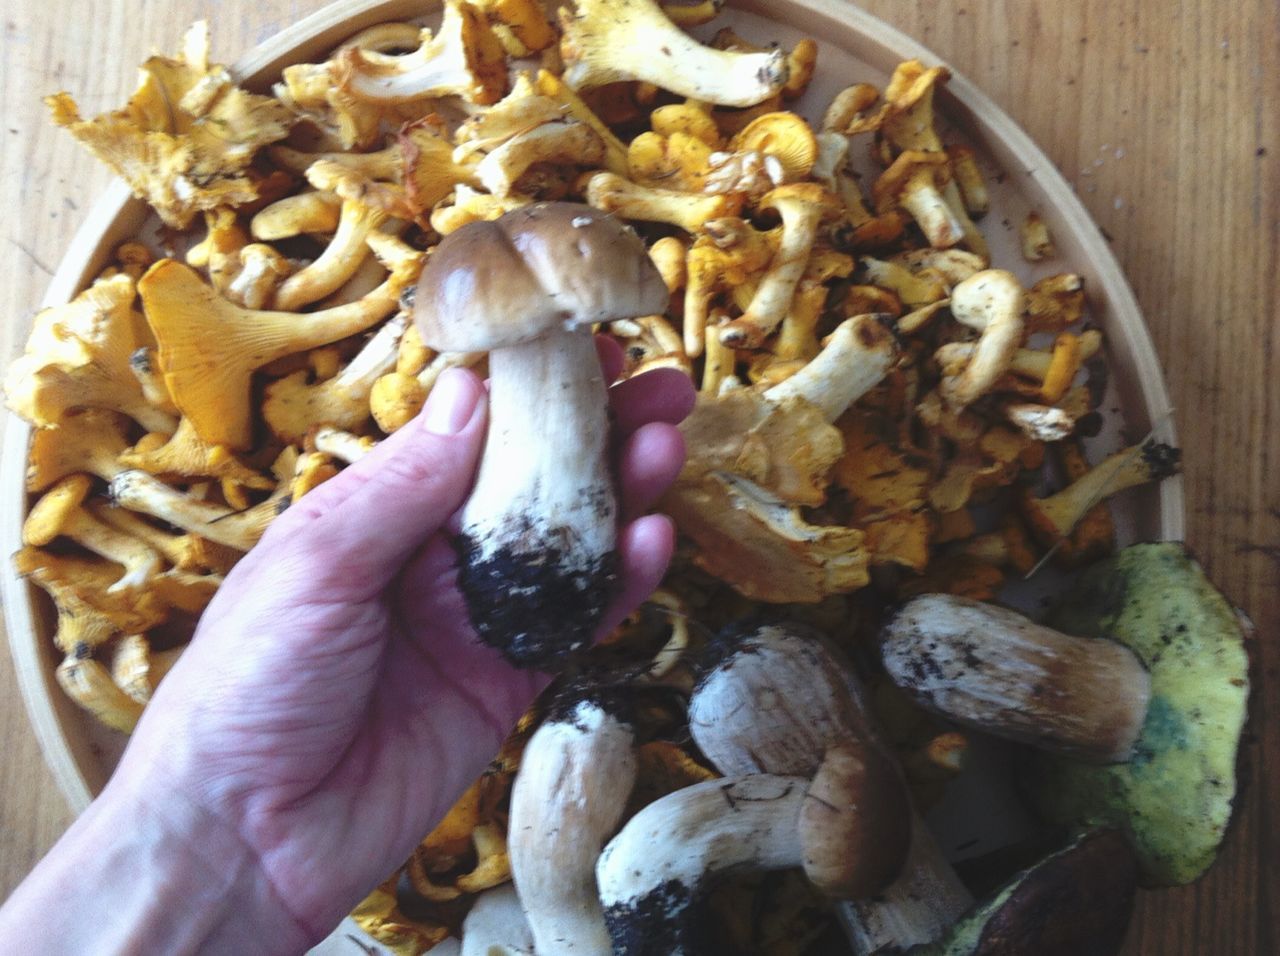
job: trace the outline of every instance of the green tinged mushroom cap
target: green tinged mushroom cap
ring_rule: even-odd
[[[1249,691],[1248,666],[1241,621],[1179,542],[1134,545],[1087,570],[1047,623],[1071,635],[1112,638],[1130,647],[1152,673],[1152,700],[1130,762],[1111,766],[1086,765],[1065,757],[1037,753],[1030,778],[1030,794],[1042,813],[1056,823],[1117,827],[1131,837],[1145,885],[1181,885],[1195,880],[1212,864],[1233,810],[1237,748],[1246,717]]]

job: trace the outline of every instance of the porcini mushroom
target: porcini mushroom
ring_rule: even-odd
[[[720,874],[733,871],[800,868],[806,857],[800,834],[801,815],[810,782],[803,777],[766,774],[750,774],[694,784],[655,800],[631,818],[600,856],[596,875],[615,956],[690,956],[697,951],[696,905]]]
[[[996,956],[1000,954],[1035,954],[1039,956],[1111,956],[1119,951],[1127,931],[1136,893],[1137,873],[1133,853],[1115,830],[1093,830],[1073,838],[1069,844],[1009,878],[1000,888],[956,922],[943,939],[932,945],[910,951],[917,956]]]
[[[913,814],[900,776],[884,752],[870,723],[858,679],[814,633],[796,624],[764,625],[736,638],[718,662],[701,679],[690,702],[690,731],[705,755],[725,774],[769,771],[809,776],[824,762],[831,763],[828,773],[852,755],[832,747],[852,743],[861,759],[865,816],[832,863],[845,871],[821,888],[844,900],[842,915],[860,954],[935,942],[972,901],[946,862],[922,821]],[[816,806],[807,811],[815,823],[823,808]]]
[[[534,937],[515,889],[510,883],[484,890],[479,895],[463,923],[460,956],[535,956]],[[559,949],[543,949],[542,952],[559,952]],[[438,946],[430,951],[438,952]]]
[[[618,708],[608,700],[585,699],[549,716],[527,743],[511,793],[508,844],[513,880],[539,952],[589,955],[609,952],[610,943],[596,883],[596,863],[604,844],[617,828],[636,778],[637,766],[632,728],[612,712]]]
[[[550,203],[525,207],[490,223],[474,223],[448,236],[429,259],[415,298],[415,315],[424,344],[446,353],[490,349],[490,426],[476,487],[462,510],[460,583],[479,635],[520,666],[546,665],[589,642],[615,581],[617,508],[607,461],[608,432],[605,389],[589,328],[590,324],[659,313],[666,307],[668,291],[637,235],[617,220],[585,205]]]
[[[1151,677],[1133,652],[1112,640],[1075,638],[1031,621],[1014,611],[948,594],[925,594],[912,599],[897,611],[883,631],[881,651],[887,674],[921,706],[979,730],[1095,761],[1120,762],[1129,759],[1147,713],[1151,690]]]
[[[1123,830],[1137,851],[1144,885],[1180,885],[1196,880],[1210,865],[1225,834],[1235,800],[1237,750],[1249,707],[1249,663],[1245,643],[1248,625],[1212,585],[1181,543],[1135,544],[1086,570],[1049,619],[1050,625],[1085,638],[1111,638],[1132,650],[1151,674],[1151,701],[1129,763],[1100,767],[1049,753],[1037,755],[1026,777],[1035,805],[1053,822],[1110,826]]]

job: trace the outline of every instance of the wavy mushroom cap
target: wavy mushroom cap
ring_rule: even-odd
[[[446,236],[428,261],[415,294],[415,316],[423,341],[439,351],[473,351],[507,347],[540,337],[550,331],[663,312],[670,293],[635,232],[616,217],[584,205],[568,203],[543,203],[523,207],[492,221],[473,222]]]

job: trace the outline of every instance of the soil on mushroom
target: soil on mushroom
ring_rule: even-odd
[[[460,558],[459,585],[467,603],[472,623],[480,637],[518,667],[548,667],[568,653],[589,645],[618,579],[617,555],[611,552],[595,560],[587,569],[571,570],[565,567],[570,555],[567,549],[550,544],[538,550],[518,553],[506,546],[494,553],[477,538],[461,533],[455,541]]]

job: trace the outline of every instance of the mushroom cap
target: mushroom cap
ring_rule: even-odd
[[[901,777],[891,758],[878,746],[860,737],[852,737],[830,746],[811,784],[800,811],[798,830],[806,875],[819,890],[837,899],[863,899],[875,895],[896,878],[903,867],[911,837],[911,809]]]
[[[541,203],[519,208],[493,221],[472,222],[445,237],[428,260],[415,295],[415,318],[424,343],[440,351],[459,352],[508,347],[539,338],[551,331],[664,312],[670,293],[637,234],[618,218],[588,206],[569,203]]]
[[[1115,954],[1124,940],[1136,892],[1136,868],[1133,855],[1116,831],[1090,831],[1011,878],[995,894],[958,921],[945,938],[927,951],[934,956],[1015,956],[1031,952],[1041,956],[1067,956]]]
[[[1144,885],[1180,885],[1196,880],[1213,861],[1232,813],[1238,743],[1246,719],[1249,694],[1248,662],[1241,619],[1178,542],[1133,545],[1086,571],[1049,621],[1052,626],[1086,637],[1110,637],[1131,648],[1151,672],[1151,701],[1130,762],[1113,766],[1093,766],[1041,753],[1030,766],[1030,793],[1041,812],[1054,822],[1110,826],[1123,830],[1135,846]]]
[[[25,522],[23,531],[24,543],[39,546],[46,545],[60,534],[70,518],[74,516],[89,493],[92,480],[85,474],[76,474],[63,479],[51,488],[33,507]]]

